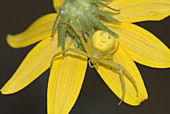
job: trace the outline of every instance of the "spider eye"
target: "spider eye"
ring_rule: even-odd
[[[112,35],[105,31],[97,30],[99,31],[97,31],[93,34],[92,41],[93,47],[98,50],[102,52],[105,52],[109,51],[114,48],[115,44],[115,39]]]

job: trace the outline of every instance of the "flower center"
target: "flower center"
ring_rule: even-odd
[[[109,14],[105,13],[100,10],[99,10],[97,5],[101,5],[115,11],[120,11],[115,9],[114,9],[104,4],[98,0],[65,0],[63,4],[60,9],[53,27],[52,36],[53,38],[53,35],[55,32],[56,27],[58,27],[58,46],[60,46],[61,44],[63,51],[65,48],[65,39],[66,35],[70,35],[72,37],[76,39],[76,44],[78,44],[78,48],[82,47],[81,42],[77,34],[78,31],[84,38],[84,35],[86,35],[90,38],[92,38],[94,33],[98,30],[106,31],[114,37],[116,37],[120,36],[113,31],[112,31],[106,26],[103,24],[100,19],[105,18],[102,21],[109,20],[117,23],[121,23],[119,21],[114,18]],[[73,28],[69,26],[65,23],[69,23],[72,24],[75,28],[73,31]],[[59,18],[59,23],[57,23],[57,22]],[[75,30],[77,31],[77,32],[76,33]],[[107,45],[106,48],[108,48]]]
[[[64,15],[65,17],[65,14],[69,14],[70,15],[69,18],[68,22],[74,25],[75,26],[77,26],[79,31],[82,30],[85,32],[90,32],[94,26],[93,22],[86,16],[85,12],[87,12],[91,14],[97,18],[97,14],[94,9],[98,7],[94,4],[89,3],[88,0],[66,0],[63,5],[62,11],[61,12],[61,16]]]

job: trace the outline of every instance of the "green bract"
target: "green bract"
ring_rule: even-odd
[[[90,38],[91,38],[95,31],[96,32],[97,30],[101,30],[109,32],[109,33],[115,37],[119,37],[117,36],[119,35],[112,31],[103,24],[100,20],[102,18],[106,18],[111,21],[113,21],[117,23],[121,23],[119,21],[114,18],[109,14],[103,12],[99,10],[97,5],[101,5],[106,7],[114,11],[118,12],[119,10],[114,9],[106,5],[98,0],[65,0],[59,11],[54,24],[52,32],[52,38],[53,36],[53,35],[56,31],[58,26],[58,46],[62,45],[62,50],[66,49],[65,48],[65,41],[66,35],[67,35],[71,36],[77,40],[75,40],[76,48],[81,48],[79,49],[83,50],[83,47],[80,41],[79,36],[76,35],[74,30],[65,23],[69,23],[71,24],[80,32],[83,37],[85,32]],[[59,23],[58,21],[59,18]]]

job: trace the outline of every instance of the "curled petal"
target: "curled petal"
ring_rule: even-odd
[[[134,60],[137,62],[138,62],[147,66],[158,68],[165,68],[170,67],[170,50],[155,36],[151,33],[144,29],[136,25],[127,23],[123,23],[120,25],[114,25],[116,24],[110,26],[110,29],[114,31],[119,34],[121,43],[124,47],[124,48],[132,58]]]
[[[61,6],[65,0],[53,0],[53,5],[56,12],[58,12]]]
[[[138,105],[143,101],[148,98],[148,95],[146,89],[139,71],[138,70],[138,69],[133,61],[123,48],[123,47],[121,44],[119,47],[119,50],[115,53],[113,57],[114,61],[124,66],[125,68],[131,75],[134,79],[136,83],[138,90],[138,96],[133,84],[124,76],[125,78],[125,88],[126,90],[125,95],[123,101],[127,103],[127,104],[134,105],[134,106]],[[121,82],[119,73],[118,73],[113,70],[115,68],[110,68],[106,66],[100,65],[99,66],[97,70],[98,72],[105,82],[114,93],[121,99],[122,95],[122,82]]]
[[[170,15],[170,0],[114,0],[109,4],[108,5],[110,6],[117,9],[121,9],[120,14],[116,15],[114,15],[115,18],[121,21],[130,22],[130,23],[134,22],[147,21],[149,20],[158,21],[163,19]],[[107,8],[103,8],[104,11],[108,11],[108,9]]]
[[[52,58],[56,52],[57,53],[60,49],[57,46],[58,40],[57,42],[57,38],[52,40],[51,40],[50,36],[49,38],[44,40],[38,44],[37,45],[37,46],[33,48],[23,61],[17,70],[9,81],[5,84],[1,90],[2,94],[9,94],[14,93],[22,89],[29,84],[34,80],[46,70],[50,67],[50,65]]]
[[[33,23],[28,29],[21,33],[14,35],[10,35],[10,33],[7,37],[7,41],[10,46],[14,48],[18,48],[25,47],[29,45],[49,37],[51,34],[52,29],[54,22],[55,19],[57,14],[55,13],[51,14],[48,14],[40,18]]]
[[[48,86],[47,100],[47,104],[48,114],[68,114],[73,106],[79,94],[84,78],[87,65],[87,58],[81,55],[71,52],[66,52],[65,56],[63,59],[63,55],[56,57],[56,58],[51,69],[51,71]]]

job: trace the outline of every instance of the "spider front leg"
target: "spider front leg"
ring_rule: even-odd
[[[123,75],[124,74],[127,78],[133,85],[136,91],[137,95],[138,98],[138,89],[134,79],[131,75],[124,67],[123,65],[122,67],[122,65],[112,61],[104,60],[98,60],[98,62],[111,67],[117,68],[119,70],[120,78],[122,85],[122,96],[121,100],[118,105],[120,105],[124,98],[125,94],[125,81]]]
[[[122,96],[120,101],[118,105],[120,105],[122,102],[124,98],[126,89],[125,82],[123,75],[123,71],[121,67],[115,64],[115,65],[118,69],[119,70],[120,78],[122,85]],[[114,62],[113,63],[114,65]]]
[[[119,41],[117,45],[114,49],[113,49],[109,51],[104,53],[103,56],[104,61],[105,60],[109,60],[113,61],[113,54],[118,50],[119,46]]]
[[[91,59],[88,60],[88,61],[90,68],[98,68],[98,62],[95,62],[95,63],[91,61]],[[94,65],[91,64],[92,62],[93,64]]]
[[[106,59],[111,56],[118,50],[119,46],[120,43],[118,42],[117,46],[113,49],[109,51],[104,53],[104,59]]]
[[[77,53],[81,55],[83,55],[90,58],[91,56],[84,52],[76,49],[70,48],[66,48],[66,49],[62,51],[55,54],[52,59],[50,67],[51,67],[55,60],[57,56],[61,55],[62,54],[68,52],[66,51],[71,51]]]
[[[123,72],[121,67],[117,66],[118,70],[119,68],[120,77],[122,84],[122,96],[121,100],[118,105],[120,105],[122,102],[124,98],[126,89],[125,85],[125,81],[123,76]]]
[[[65,24],[66,24],[70,26],[78,36],[79,37],[82,44],[86,52],[89,53],[91,52],[91,48],[89,48],[89,46],[88,42],[86,43],[83,37],[76,28],[75,26],[70,23],[66,22],[62,23]],[[88,36],[84,36],[88,39],[90,39],[86,37]]]

